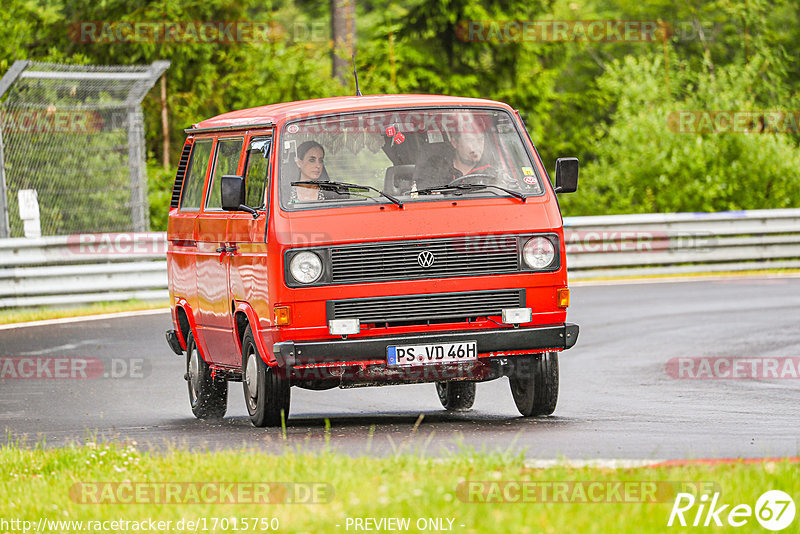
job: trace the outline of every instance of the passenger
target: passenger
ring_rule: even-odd
[[[327,173],[324,167],[324,148],[318,143],[314,141],[306,141],[298,146],[295,161],[300,175],[296,179],[290,181],[306,181],[327,180]],[[324,200],[326,197],[323,192],[317,185],[310,184],[308,185],[297,185],[292,187],[291,198],[291,202]]]

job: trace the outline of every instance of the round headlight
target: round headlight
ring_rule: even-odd
[[[290,262],[290,272],[293,278],[300,283],[309,284],[319,279],[322,273],[322,262],[320,258],[317,254],[310,252],[301,252],[293,257]]]
[[[555,257],[555,250],[553,244],[549,239],[542,237],[535,237],[528,240],[523,247],[523,257],[526,264],[533,269],[542,269],[550,265],[553,261]]]

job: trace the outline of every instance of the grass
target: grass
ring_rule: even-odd
[[[129,301],[106,302],[96,303],[84,306],[75,307],[43,308],[17,308],[0,310],[0,324],[7,324],[70,317],[74,317],[130,311],[157,309],[169,307],[169,301],[153,301],[127,300]]]
[[[437,459],[402,453],[388,458],[350,457],[330,452],[309,454],[297,451],[274,455],[249,450],[193,453],[179,450],[156,453],[141,453],[134,445],[90,444],[57,449],[27,448],[12,444],[0,447],[0,515],[4,519],[17,519],[38,522],[42,516],[52,520],[159,520],[175,522],[205,518],[207,531],[233,531],[233,518],[237,518],[239,531],[243,526],[240,518],[277,518],[280,532],[354,532],[354,522],[348,527],[348,518],[410,518],[410,532],[417,532],[416,521],[421,518],[452,519],[453,532],[579,533],[695,531],[695,527],[665,527],[673,502],[671,493],[657,502],[594,503],[580,502],[479,503],[470,501],[465,489],[467,481],[525,481],[690,482],[711,484],[721,493],[721,502],[754,506],[760,494],[770,489],[780,489],[799,499],[800,485],[796,464],[787,460],[713,465],[689,465],[631,469],[573,468],[562,466],[545,469],[526,468],[522,456],[509,454],[483,454],[467,451]],[[270,493],[278,503],[195,503],[204,500],[181,486],[180,503],[84,503],[80,500],[127,498],[132,494],[119,488],[145,487],[174,482],[193,482],[201,490],[204,483],[236,482],[247,491],[258,483],[284,483],[270,486]],[[285,503],[282,496],[295,494],[304,498],[306,489],[317,492],[317,503]],[[743,529],[713,528],[702,530],[748,532],[763,531],[753,517]],[[122,483],[104,493],[89,484],[102,482]],[[218,519],[228,518],[227,530]],[[309,484],[289,487],[285,483]],[[62,525],[61,531],[76,531]],[[251,493],[242,500],[252,501]]]

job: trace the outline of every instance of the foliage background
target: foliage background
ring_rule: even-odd
[[[437,93],[502,100],[519,109],[548,169],[552,172],[556,156],[578,156],[582,162],[580,191],[560,198],[565,215],[620,213],[733,210],[800,206],[800,182],[796,175],[800,158],[797,133],[744,134],[676,133],[668,128],[669,113],[682,110],[797,110],[800,65],[792,56],[800,39],[800,4],[794,0],[656,0],[645,2],[630,0],[406,0],[400,4],[386,0],[357,0],[357,59],[363,93]],[[1,8],[5,21],[0,27],[0,73],[18,59],[91,64],[142,64],[165,58],[173,61],[167,75],[172,168],[177,164],[185,126],[225,111],[285,101],[355,93],[352,81],[342,85],[331,77],[329,4],[305,0],[242,1],[212,0],[106,0],[85,3],[74,0],[6,0]],[[69,25],[81,21],[269,21],[287,30],[269,43],[80,43],[70,38]],[[462,21],[548,20],[657,20],[669,23],[675,32],[662,42],[505,42],[501,39],[473,43],[459,38]],[[164,229],[173,169],[162,170],[159,85],[145,99],[152,229]]]

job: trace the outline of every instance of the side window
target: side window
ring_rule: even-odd
[[[246,187],[246,205],[255,208],[261,208],[265,207],[265,196],[271,144],[272,138],[253,138],[250,142],[247,155],[247,163],[245,175]]]
[[[180,209],[188,211],[199,210],[202,200],[202,195],[205,178],[211,153],[212,139],[196,140],[191,154],[188,171],[183,186],[183,192],[181,198]]]
[[[243,145],[243,139],[222,139],[218,141],[217,146],[214,168],[211,179],[208,196],[206,200],[206,209],[221,209],[221,186],[222,176],[236,174],[238,166],[241,150]]]

